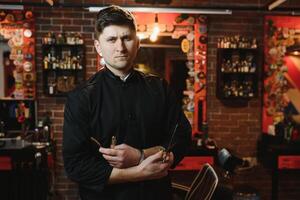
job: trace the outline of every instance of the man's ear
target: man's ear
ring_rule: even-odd
[[[101,51],[100,42],[98,40],[94,40],[94,45],[97,52],[101,57],[102,55]]]

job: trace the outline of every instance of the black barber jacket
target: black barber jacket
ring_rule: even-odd
[[[171,199],[171,188],[169,176],[157,180],[129,183],[109,185],[107,184],[112,168],[99,152],[98,149],[90,139],[91,136],[95,138],[105,147],[110,146],[112,136],[116,136],[117,140],[117,144],[125,143],[135,148],[141,149],[159,145],[167,147],[176,124],[178,125],[173,142],[175,145],[172,150],[174,154],[174,166],[180,162],[184,155],[190,143],[191,137],[191,128],[178,103],[175,99],[175,95],[170,89],[165,81],[157,77],[143,74],[137,71],[133,70],[125,82],[111,72],[106,67],[97,73],[87,81],[84,85],[79,87],[70,93],[65,106],[63,136],[63,155],[65,170],[69,178],[78,183],[80,195],[83,200],[100,200],[104,199],[121,200],[148,200]]]

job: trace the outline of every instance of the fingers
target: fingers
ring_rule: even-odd
[[[141,154],[139,150],[128,145],[124,144],[119,144],[121,145],[116,145],[113,149],[111,148],[105,148],[101,147],[99,150],[99,152],[103,154],[101,155],[114,167],[116,162],[118,166],[125,167],[130,167],[138,165],[140,160]],[[114,163],[114,164],[112,163],[113,161]]]
[[[147,162],[144,164],[149,164],[156,165],[160,170],[161,171],[168,169],[170,165],[169,166],[169,162],[163,162],[164,151],[160,151],[155,154],[150,156],[145,160]]]
[[[103,157],[109,162],[114,162],[118,163],[123,161],[122,152],[120,152],[120,150],[111,149],[107,148],[101,148],[100,147],[99,152],[101,152]]]
[[[115,156],[112,156],[103,154],[103,157],[109,162],[120,162],[120,161],[119,157]]]
[[[169,161],[169,153],[165,152],[164,151],[163,156],[162,162],[165,163]]]
[[[123,166],[122,158],[121,158],[117,156],[106,154],[103,153],[102,155],[105,160],[113,167],[118,168],[122,168]],[[100,149],[103,150],[103,152],[110,153],[112,152],[108,151],[105,151],[108,149]],[[100,150],[98,151],[102,152]]]
[[[163,157],[163,151],[160,151],[148,157],[147,160],[149,160],[151,162],[159,161],[160,160],[161,161]]]
[[[120,150],[128,148],[129,146],[125,144],[119,144],[121,145],[117,145],[113,148],[116,149]]]
[[[168,163],[169,167],[172,166],[172,165],[174,161],[174,156],[172,152],[165,152],[163,156],[163,158],[162,162],[164,163]]]
[[[107,155],[113,156],[117,156],[118,152],[117,150],[109,148],[106,148],[100,147],[99,150],[100,153]]]

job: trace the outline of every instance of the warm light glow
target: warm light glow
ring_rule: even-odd
[[[300,52],[298,51],[293,51],[291,54],[296,56],[300,55]]]
[[[160,29],[158,23],[155,23],[153,30],[153,33],[152,34],[158,35],[160,31]]]
[[[155,21],[152,32],[150,37],[150,41],[155,42],[157,40],[160,30],[158,20],[158,15],[156,12],[155,17]]]
[[[150,41],[153,42],[157,41],[158,36],[159,35],[155,34],[152,33],[150,37]]]
[[[146,34],[142,32],[138,32],[137,35],[140,40],[142,40],[148,38],[148,34],[147,36]]]

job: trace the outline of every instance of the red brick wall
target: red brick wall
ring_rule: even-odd
[[[217,48],[217,39],[222,36],[239,34],[251,37],[257,37],[261,55],[263,46],[262,42],[263,32],[263,16],[255,14],[237,14],[232,15],[220,16],[209,16],[209,24],[208,28],[209,32],[208,55],[208,113],[209,133],[213,138],[217,140],[217,144],[221,147],[225,147],[231,149],[241,156],[256,156],[256,142],[261,132],[261,91],[259,91],[258,97],[250,100],[249,102],[245,101],[221,101],[216,98],[216,69],[217,65],[216,60]],[[262,65],[258,63],[258,68],[262,70]],[[261,81],[259,81],[259,88],[261,88]],[[258,62],[261,63],[261,57]]]
[[[63,114],[65,98],[61,97],[48,97],[43,94],[42,77],[43,79],[42,70],[42,55],[41,42],[44,35],[50,31],[56,33],[64,31],[67,32],[81,32],[84,38],[86,54],[86,76],[87,78],[93,74],[96,70],[96,54],[93,45],[93,39],[94,31],[93,22],[94,14],[88,12],[81,9],[73,9],[69,8],[65,9],[59,8],[52,9],[46,8],[32,8],[36,19],[36,29],[37,33],[36,38],[36,42],[37,46],[36,51],[37,59],[36,57],[37,65],[38,109],[38,116],[42,117],[48,110],[51,114],[51,118],[53,122],[52,126],[52,130],[54,134],[54,137],[57,143],[57,156],[56,179],[55,190],[60,200],[61,199],[78,199],[77,186],[66,179],[63,168],[62,161],[62,136]]]
[[[217,38],[226,35],[239,34],[243,34],[257,37],[262,53],[263,21],[263,17],[256,14],[237,14],[230,16],[209,16],[208,67],[208,106],[207,110],[208,114],[209,132],[210,137],[214,138],[219,146],[230,148],[240,156],[256,156],[256,142],[261,133],[261,95],[245,104],[242,103],[222,102],[216,98],[215,92],[216,82],[216,44]],[[74,31],[83,33],[86,48],[86,56],[87,78],[96,71],[96,53],[93,44],[93,39],[94,33],[93,22],[94,14],[81,9],[63,8],[33,8],[33,10],[36,20],[37,68],[38,106],[38,117],[43,116],[46,111],[50,111],[53,122],[52,130],[57,144],[57,158],[58,164],[55,171],[57,176],[55,189],[59,199],[78,199],[76,185],[67,180],[65,176],[62,164],[61,150],[62,144],[62,135],[63,113],[65,98],[46,97],[42,91],[42,65],[41,38],[48,32]],[[262,175],[251,179],[250,183],[256,184],[265,200],[270,198],[270,190],[271,184],[269,171],[264,170],[260,170],[258,174]],[[179,1],[173,1],[174,5],[185,6],[194,6],[196,1]],[[239,182],[247,182],[247,179],[240,178]],[[257,183],[258,177],[265,180]],[[258,85],[261,86],[261,80]],[[124,1],[119,2],[124,3]]]

